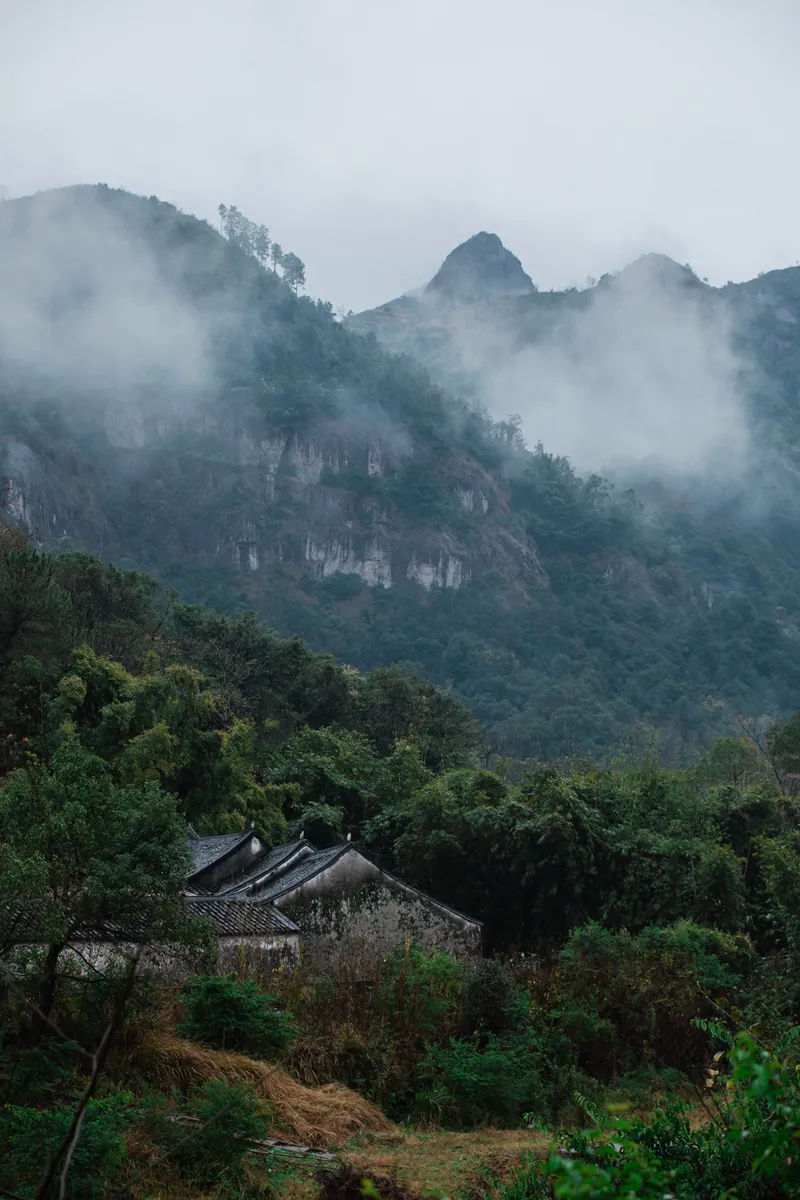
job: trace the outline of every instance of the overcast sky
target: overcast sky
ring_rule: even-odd
[[[101,181],[159,197],[214,221],[218,202],[234,203],[307,262],[310,290],[346,308],[373,306],[427,280],[451,248],[481,228],[499,233],[540,287],[562,287],[616,268],[645,250],[663,250],[715,282],[744,278],[800,259],[800,161],[796,150],[800,92],[800,0],[215,0],[0,0],[0,182],[11,196],[69,183]]]

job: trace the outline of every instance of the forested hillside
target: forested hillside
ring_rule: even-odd
[[[3,523],[0,542],[0,1186],[12,1194],[108,1200],[114,1195],[257,1194],[270,1197],[359,1195],[364,1174],[387,1196],[430,1196],[434,1184],[405,1192],[372,1169],[405,1149],[417,1180],[431,1167],[454,1188],[471,1162],[483,1192],[501,1199],[521,1196],[583,1195],[583,1175],[608,1143],[609,1121],[633,1107],[649,1116],[622,1123],[606,1194],[638,1170],[681,1200],[740,1186],[750,1200],[793,1194],[793,1140],[800,1109],[796,1070],[799,862],[796,801],[800,720],[771,728],[762,747],[747,738],[720,740],[688,770],[668,770],[647,759],[603,767],[531,770],[517,780],[479,765],[481,733],[452,697],[396,668],[360,675],[245,616],[233,618],[184,604],[144,574],[120,570],[82,552],[48,555]],[[484,921],[488,958],[465,963],[409,945],[377,962],[369,979],[343,956],[336,973],[313,974],[306,963],[215,975],[208,930],[184,902],[187,821],[197,830],[239,830],[251,819],[269,840],[304,830],[322,847],[350,833],[373,858]],[[519,1130],[511,1160],[502,1133],[489,1131],[485,1162],[433,1131],[488,1126]],[[86,930],[136,929],[134,945],[117,937],[118,959],[93,963],[84,956]],[[164,943],[190,977],[183,987],[144,968],[141,949]],[[316,1159],[308,1145],[335,1152]],[[576,1133],[597,1120],[596,1134]]]
[[[0,205],[0,245],[6,265],[0,287],[0,510],[44,548],[87,549],[126,568],[141,567],[192,600],[233,616],[251,609],[283,634],[296,634],[361,671],[398,663],[452,691],[483,722],[486,751],[519,759],[611,754],[659,742],[661,754],[677,759],[723,734],[792,710],[800,682],[796,521],[787,503],[793,479],[792,453],[774,452],[794,429],[792,272],[745,286],[749,318],[741,333],[773,356],[756,403],[765,431],[757,471],[776,485],[755,508],[736,489],[643,480],[639,492],[575,471],[556,445],[526,450],[514,421],[492,422],[470,397],[455,400],[410,359],[394,357],[336,319],[330,306],[298,295],[304,265],[270,241],[268,232],[223,205],[223,234],[159,201],[87,186]],[[549,308],[586,302],[582,295],[537,293],[517,262],[495,303]],[[414,353],[424,331],[415,317]]]

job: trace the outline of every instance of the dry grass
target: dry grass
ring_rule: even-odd
[[[311,1088],[303,1086],[281,1068],[237,1053],[216,1051],[165,1033],[153,1033],[136,1047],[133,1056],[137,1067],[152,1084],[163,1089],[177,1088],[184,1091],[212,1079],[222,1078],[251,1087],[261,1098],[274,1104],[282,1135],[314,1147],[328,1149],[339,1146],[357,1134],[372,1134],[391,1131],[393,1126],[381,1110],[350,1089],[334,1084]]]
[[[545,1134],[524,1130],[499,1130],[489,1128],[470,1132],[397,1132],[386,1134],[371,1134],[359,1137],[343,1152],[342,1157],[366,1175],[372,1172],[391,1178],[413,1191],[426,1195],[454,1196],[455,1192],[486,1196],[487,1178],[491,1175],[504,1176],[528,1154],[545,1157],[551,1149],[552,1140]]]

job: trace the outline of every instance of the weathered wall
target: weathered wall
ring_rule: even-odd
[[[255,974],[283,965],[293,965],[299,961],[300,951],[298,934],[271,936],[222,937],[218,939],[217,969],[220,973]],[[145,947],[140,961],[139,972],[174,981],[185,979],[196,973],[196,965],[181,950],[162,945]],[[65,949],[63,958],[71,960],[77,970],[92,968],[103,973],[113,966],[123,965],[136,948],[131,944],[114,941],[96,941],[79,944],[79,955]]]
[[[257,975],[283,965],[292,966],[299,962],[300,952],[299,934],[290,934],[270,938],[266,937],[224,937],[219,939],[218,970],[222,972],[232,972],[239,975]]]
[[[301,927],[301,957],[320,969],[332,967],[343,957],[353,967],[362,966],[367,972],[375,960],[413,943],[428,951],[443,951],[460,960],[481,954],[481,926],[418,892],[383,872],[353,849],[325,871],[289,895],[276,900],[276,904]]]

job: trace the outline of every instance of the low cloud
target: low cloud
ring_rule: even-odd
[[[513,347],[505,333],[490,328],[481,335],[472,327],[463,340],[464,367],[477,379],[477,395],[495,418],[519,412],[528,444],[542,442],[548,451],[568,456],[578,469],[628,477],[644,470],[688,475],[727,475],[739,469],[749,445],[744,387],[748,368],[735,349],[731,323],[712,289],[705,287],[685,269],[657,256],[649,256],[585,293],[572,293],[555,313],[545,294],[539,298],[540,327],[528,329],[526,345]]]
[[[0,238],[3,248],[3,270],[0,285],[0,363],[7,377],[25,382],[24,395],[53,394],[88,412],[101,400],[111,419],[146,406],[153,413],[163,413],[181,398],[203,395],[213,383],[210,349],[211,325],[205,315],[180,295],[175,285],[175,266],[166,247],[163,257],[124,223],[123,211],[129,199],[91,188],[75,188],[42,194],[28,200],[0,205]]]

